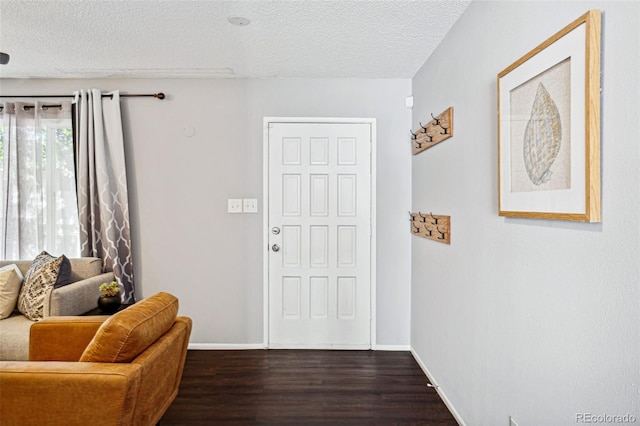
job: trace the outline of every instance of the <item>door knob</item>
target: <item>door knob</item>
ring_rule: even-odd
[[[277,244],[273,244],[272,247],[272,251],[277,252],[280,250],[280,246]]]
[[[280,228],[278,227],[274,227],[272,228],[272,232],[274,235],[278,235],[280,232]]]

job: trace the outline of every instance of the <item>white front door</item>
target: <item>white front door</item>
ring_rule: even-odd
[[[367,349],[371,347],[371,150],[373,123],[349,123],[269,122],[265,120],[268,133],[268,260],[268,346],[274,348],[356,348]]]

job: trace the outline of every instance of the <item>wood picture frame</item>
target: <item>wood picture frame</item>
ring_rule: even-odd
[[[601,13],[598,9],[589,11],[565,27],[498,74],[498,204],[500,216],[593,222],[601,221],[600,184],[600,59]]]

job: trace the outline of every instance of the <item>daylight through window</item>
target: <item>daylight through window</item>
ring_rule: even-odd
[[[25,104],[17,103],[0,103],[2,120],[0,124],[0,175],[2,179],[0,198],[1,205],[0,218],[0,259],[32,259],[43,250],[55,255],[64,254],[68,257],[79,257],[80,253],[72,127],[70,102],[63,102],[60,107],[47,107],[45,103]]]

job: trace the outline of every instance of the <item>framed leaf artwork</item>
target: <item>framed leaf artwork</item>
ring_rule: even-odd
[[[504,216],[592,222],[600,222],[600,40],[601,14],[599,10],[590,10],[555,34],[498,74],[498,125],[499,215]]]

